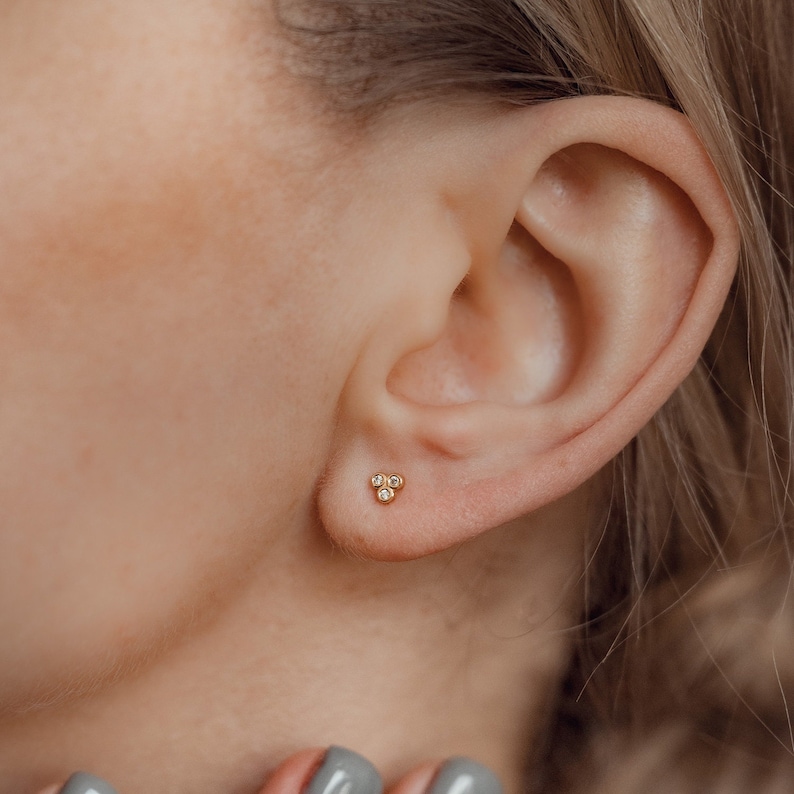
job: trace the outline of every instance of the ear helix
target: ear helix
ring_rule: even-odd
[[[390,504],[394,499],[397,491],[404,487],[404,478],[398,474],[385,475],[381,473],[377,473],[371,477],[371,485],[376,491],[376,497],[381,504]]]

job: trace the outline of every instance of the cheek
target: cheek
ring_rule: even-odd
[[[294,323],[299,304],[312,316],[323,316],[295,285],[266,279],[266,272],[235,272],[235,249],[209,247],[202,257],[182,257],[178,249],[149,261],[158,271],[129,280],[107,276],[100,284],[73,281],[61,265],[36,292],[36,301],[8,298],[17,308],[5,312],[0,357],[7,365],[0,381],[0,504],[2,508],[2,550],[0,568],[0,633],[21,640],[0,645],[0,666],[15,673],[2,679],[17,693],[24,688],[14,675],[47,677],[53,659],[60,669],[81,665],[86,652],[104,663],[108,655],[147,652],[166,634],[173,635],[191,614],[205,610],[207,599],[221,600],[272,543],[275,529],[288,529],[295,503],[308,499],[313,470],[320,470],[330,403],[328,362],[314,358],[322,335],[312,323]],[[45,668],[36,672],[28,660],[41,659]],[[115,259],[121,274],[127,265],[123,257]],[[305,361],[310,370],[297,370],[295,360]],[[307,374],[320,374],[321,390]]]
[[[179,98],[160,94],[153,108],[145,82],[136,93],[121,93],[123,102],[103,96],[84,108],[69,107],[78,127],[62,132],[59,113],[27,120],[35,135],[0,167],[6,198],[0,200],[0,251],[4,288],[0,302],[0,514],[0,710],[50,698],[50,690],[89,687],[136,664],[232,596],[275,540],[308,514],[315,476],[321,470],[334,407],[352,352],[352,321],[337,301],[337,263],[326,260],[328,219],[345,197],[320,198],[321,177],[310,178],[307,164],[294,159],[305,147],[284,141],[285,118],[255,126],[239,107],[247,101],[244,88],[232,83],[214,89],[195,106],[180,109]],[[203,47],[200,62],[213,75],[225,71]],[[124,119],[123,157],[116,146],[119,119]],[[92,134],[90,151],[72,144]],[[87,96],[77,85],[70,88],[70,97]]]

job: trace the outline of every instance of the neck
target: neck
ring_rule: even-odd
[[[416,763],[465,754],[491,766],[502,778],[508,791],[518,791],[528,752],[548,719],[553,694],[568,657],[566,630],[574,623],[579,541],[559,511],[554,521],[513,524],[455,551],[408,563],[377,564],[351,559],[332,549],[314,533],[301,533],[299,542],[284,540],[208,624],[97,693],[0,723],[0,793],[25,790],[64,776],[79,766],[106,777],[121,791],[253,794],[278,761],[302,747],[340,744],[367,755],[382,771],[387,782]]]

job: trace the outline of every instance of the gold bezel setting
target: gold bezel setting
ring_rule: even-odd
[[[404,487],[404,478],[398,474],[391,474],[387,475],[380,472],[373,475],[370,482],[376,493],[376,497],[381,504],[390,504],[394,499],[397,491]]]

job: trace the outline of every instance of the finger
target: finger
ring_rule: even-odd
[[[380,776],[375,768],[368,760],[349,750],[335,746],[324,750],[309,750],[296,754],[280,765],[267,782],[259,794],[383,794],[383,787]]]
[[[302,751],[292,756],[278,766],[276,770],[270,775],[259,794],[301,794],[307,786],[315,773],[322,764],[326,750],[321,748],[315,748]]]
[[[387,794],[426,794],[429,790],[434,779],[435,779],[443,765],[441,762],[427,762],[415,768],[396,783],[389,787]]]
[[[441,764],[426,764],[416,768],[390,789],[389,794],[503,794],[501,783],[495,774],[486,766],[467,758],[454,757]]]
[[[117,794],[114,788],[102,779],[86,773],[78,772],[73,775],[67,780],[65,784],[54,784],[40,791],[38,794]]]
[[[327,749],[308,749],[295,754],[282,763],[267,780],[259,794],[383,794],[380,777],[372,764],[361,756],[338,747]],[[63,786],[56,784],[42,790],[37,794],[116,794],[115,790],[105,781],[85,773],[76,773]]]

